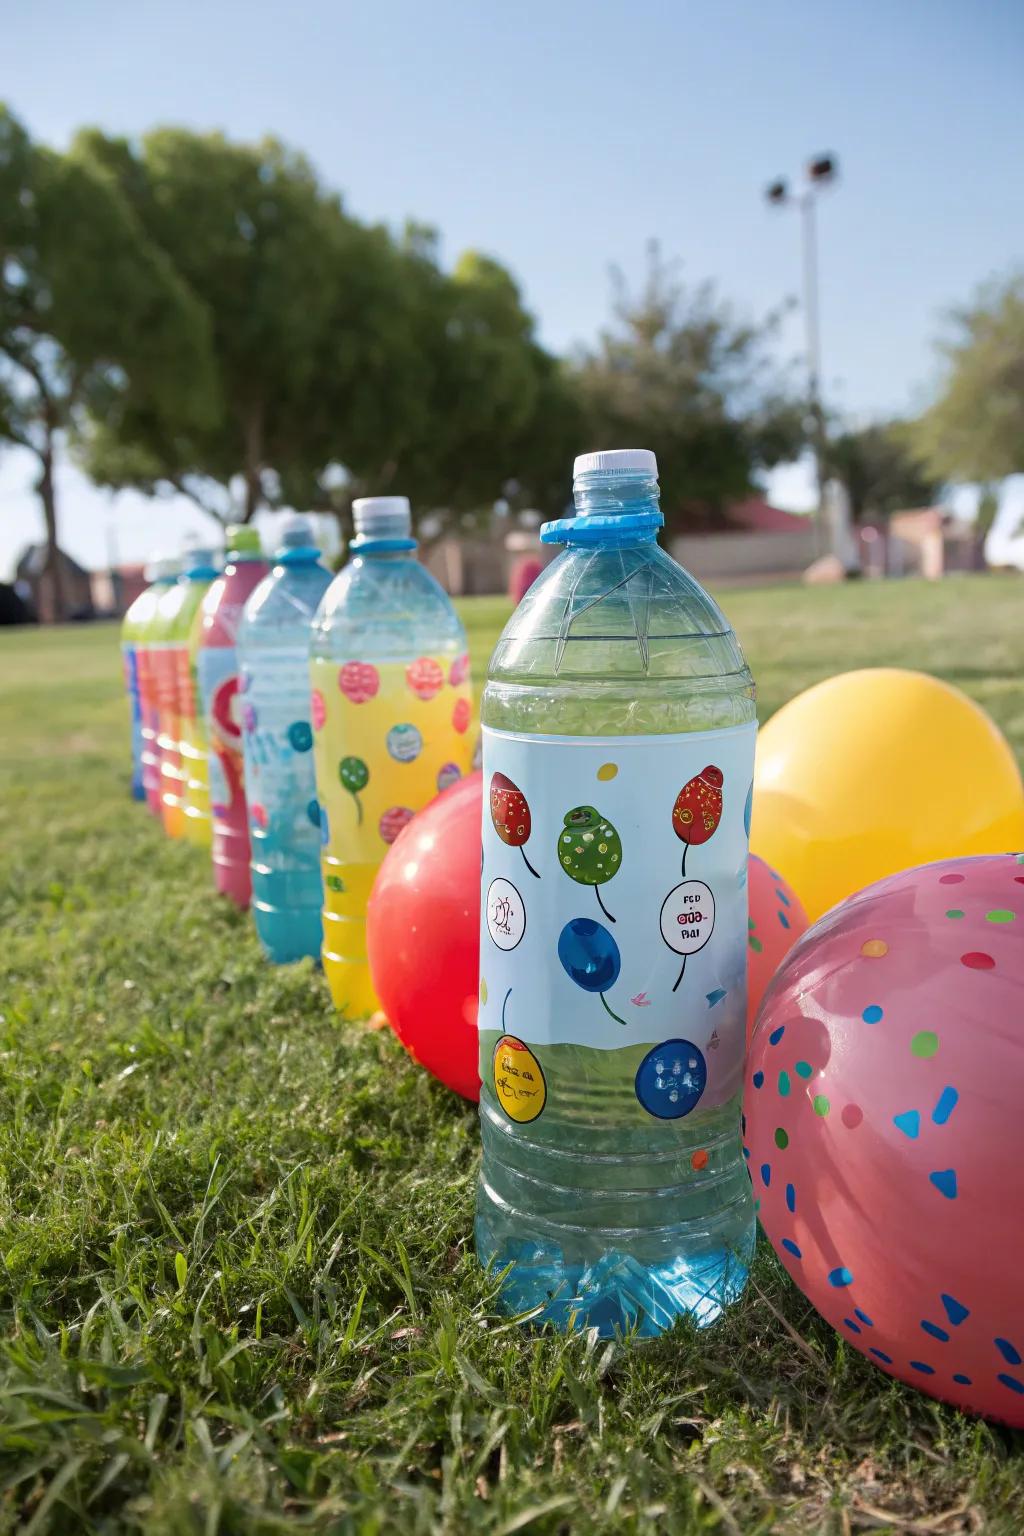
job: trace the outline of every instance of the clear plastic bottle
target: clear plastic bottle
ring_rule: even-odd
[[[123,620],[121,632],[121,647],[125,688],[129,704],[131,728],[132,764],[131,791],[133,799],[141,801],[146,799],[146,790],[143,776],[143,745],[142,682],[139,671],[144,667],[142,655],[148,628],[156,612],[158,602],[166,589],[166,583],[158,577],[159,566],[154,562],[146,567],[145,575],[148,585],[129,607]]]
[[[333,576],[321,563],[313,525],[308,518],[292,517],[285,522],[272,571],[256,588],[246,604],[238,634],[244,758],[251,844],[252,910],[258,935],[271,962],[284,964],[307,955],[319,958],[322,936],[319,816],[312,751],[313,737],[310,719],[309,663],[312,619]]]
[[[218,891],[245,909],[251,897],[250,854],[238,692],[237,630],[246,601],[268,571],[256,529],[245,525],[233,525],[226,530],[227,551],[224,570],[207,592],[201,604],[196,669],[209,754],[208,759],[214,881]]]
[[[472,702],[466,634],[447,594],[416,559],[409,504],[404,496],[356,499],[353,508],[356,536],[350,548],[350,561],[327,590],[314,621],[311,658],[312,716],[324,875],[323,965],[336,1006],[355,1018],[378,1007],[367,963],[365,914],[376,872],[390,844],[417,810],[470,769],[473,751]]]
[[[205,596],[218,574],[216,549],[191,540],[181,554],[179,581],[162,595],[158,607],[158,622],[164,643],[157,657],[157,687],[159,706],[159,726],[158,743],[160,755],[161,811],[164,828],[170,837],[186,836],[185,796],[189,762],[185,749],[191,751],[190,724],[195,715],[194,689],[191,676],[190,635]]]
[[[180,563],[177,557],[159,557],[146,569],[153,583],[142,596],[145,601],[142,615],[137,615],[136,670],[139,691],[141,744],[140,753],[144,794],[149,808],[157,817],[162,817],[161,750],[159,742],[163,652],[166,643],[165,628],[160,612],[160,604],[179,579]]]
[[[177,649],[177,680],[181,741],[183,836],[195,845],[208,850],[212,847],[212,824],[209,783],[209,757],[205,719],[200,697],[197,664],[203,633],[203,602],[223,563],[221,552],[213,552],[205,576],[200,579],[200,594],[189,619],[187,633]]]
[[[755,731],[754,687],[735,636],[713,600],[656,543],[660,517],[655,456],[644,449],[586,455],[575,463],[576,518],[544,527],[542,538],[568,546],[531,588],[504,630],[492,657],[482,706],[484,785],[480,1038],[482,1162],[475,1237],[481,1262],[509,1270],[502,1293],[509,1311],[537,1309],[536,1320],[658,1334],[682,1314],[710,1323],[744,1286],[754,1241],[753,1202],[740,1144],[740,1094],[745,1035],[748,831]]]

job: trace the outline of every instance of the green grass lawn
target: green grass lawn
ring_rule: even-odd
[[[502,1320],[470,1246],[477,1140],[475,1114],[410,1063],[389,1032],[340,1023],[312,964],[274,970],[262,961],[249,921],[215,898],[203,854],[165,841],[151,817],[128,799],[128,735],[113,628],[0,633],[0,728],[3,944],[0,964],[0,1530],[183,1533],[308,1531],[368,1533],[757,1532],[1021,1532],[1024,1528],[1024,1437],[962,1417],[878,1373],[816,1317],[762,1243],[746,1300],[705,1336],[682,1330],[641,1347],[526,1332]],[[763,717],[804,686],[838,669],[883,662],[920,666],[953,680],[989,709],[1024,754],[1024,581],[996,578],[726,594],[760,688]],[[478,679],[507,605],[481,599],[464,605]]]

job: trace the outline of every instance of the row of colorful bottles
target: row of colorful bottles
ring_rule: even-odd
[[[243,526],[229,529],[224,569],[218,574],[214,551],[194,548],[150,567],[151,584],[130,609],[123,628],[124,669],[133,722],[133,794],[147,802],[172,837],[186,836],[211,848],[215,887],[243,909],[251,904],[257,933],[270,960],[281,963],[320,953],[336,1005],[355,1016],[376,1007],[366,955],[365,912],[377,867],[400,829],[437,791],[469,770],[473,747],[471,694],[465,633],[446,594],[417,560],[408,500],[390,496],[356,501],[349,563],[335,580],[322,563],[309,519],[287,519],[272,569],[263,558],[256,530]]]
[[[658,546],[659,492],[654,454],[635,450],[582,456],[575,465],[576,518],[545,525],[541,538],[567,547],[530,589],[495,646],[482,705],[484,786],[479,1017],[482,1155],[476,1222],[477,1253],[501,1278],[506,1308],[561,1326],[660,1333],[682,1314],[710,1323],[744,1287],[755,1241],[752,1193],[739,1146],[739,1101],[746,1018],[746,872],[755,729],[754,686],[734,634],[710,596]],[[354,1015],[376,1006],[366,960],[365,908],[381,857],[413,813],[471,766],[471,707],[465,633],[447,597],[417,561],[404,498],[357,501],[350,563],[332,583],[301,520],[289,525],[269,575],[251,530],[239,530],[184,639],[182,585],[210,579],[195,553],[181,574],[162,564],[126,626],[125,668],[138,726],[136,783],[173,833],[189,809],[189,691],[164,653],[183,646],[198,671],[209,738],[212,835],[217,887],[244,905],[252,882],[256,927],[271,958],[285,960],[318,947],[335,1002]]]

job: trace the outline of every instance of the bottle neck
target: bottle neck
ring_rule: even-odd
[[[658,531],[663,524],[657,478],[628,471],[595,471],[577,477],[574,486],[575,517],[545,524],[541,530],[541,541],[576,546],[619,548],[656,542]]]
[[[295,546],[280,550],[275,556],[275,569],[302,567],[310,568],[318,565],[320,561],[320,550],[313,546]]]
[[[418,547],[417,541],[411,537],[407,538],[394,537],[386,538],[360,537],[353,540],[349,547],[350,558],[353,562],[365,560],[376,562],[386,561],[395,562],[407,559],[414,555]]]

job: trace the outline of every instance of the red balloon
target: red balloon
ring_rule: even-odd
[[[748,864],[749,924],[748,931],[748,997],[747,1038],[749,1042],[764,993],[788,952],[808,927],[808,918],[797,896],[786,880],[774,871],[758,856],[750,854]]]
[[[391,846],[377,874],[367,911],[367,951],[374,987],[392,1028],[411,1055],[446,1085],[473,1102],[479,1099],[477,1016],[478,1011],[482,776],[476,771],[443,792],[405,826]]]
[[[697,775],[690,779],[677,796],[672,813],[672,826],[678,838],[688,845],[699,845],[709,840],[717,829],[721,818],[723,805],[723,773],[715,765],[708,765]]]

